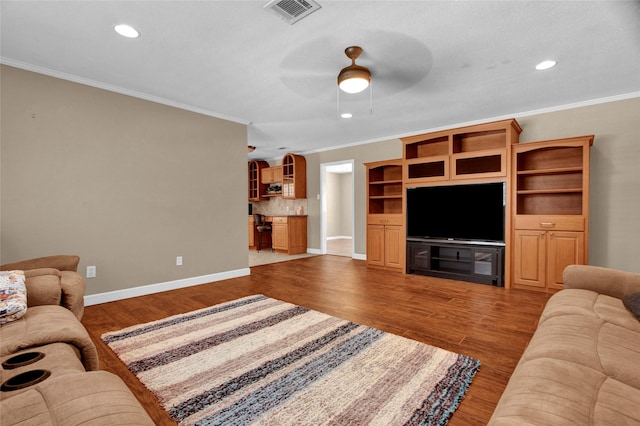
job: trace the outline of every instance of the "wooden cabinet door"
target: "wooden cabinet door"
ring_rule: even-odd
[[[568,265],[575,264],[585,264],[584,251],[584,232],[556,231],[549,231],[547,234],[548,255],[547,260],[547,288],[558,289],[563,289],[563,271]]]
[[[265,184],[269,184],[274,182],[274,177],[273,168],[265,168],[261,170],[261,183]]]
[[[402,248],[403,244],[402,237],[402,226],[385,226],[385,241],[384,248],[385,266],[389,267],[402,268]]]
[[[530,230],[515,230],[514,235],[514,261],[513,268],[514,284],[518,284],[542,288],[545,288],[546,240],[544,231]]]
[[[277,250],[288,250],[288,242],[289,238],[288,233],[288,223],[272,223],[272,247]]]
[[[287,229],[288,235],[288,254],[299,254],[307,252],[307,218],[302,216],[295,216],[287,218],[288,225]]]
[[[283,170],[282,166],[277,166],[272,168],[272,174],[273,172],[272,181],[274,183],[282,183],[283,179]]]
[[[254,247],[255,245],[255,233],[254,218],[249,216],[248,221],[248,241],[249,247]]]
[[[384,250],[385,248],[385,225],[368,225],[367,230],[367,264],[375,266],[384,266],[385,258]]]

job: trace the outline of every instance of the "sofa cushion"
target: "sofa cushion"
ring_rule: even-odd
[[[507,387],[498,404],[489,424],[493,426],[534,425],[574,426],[579,425],[640,425],[640,390],[622,383],[590,368],[568,361],[546,358],[525,361],[519,365],[512,376]]]
[[[539,320],[539,325],[551,318],[564,315],[581,315],[586,317],[597,318],[620,326],[636,332],[640,334],[640,324],[623,304],[621,299],[597,293],[591,290],[575,289],[567,289],[553,295],[549,300]]]
[[[40,369],[46,370],[51,372],[50,379],[67,374],[80,372],[84,372],[85,369],[81,361],[81,355],[75,346],[70,345],[63,343],[53,343],[47,345],[30,348],[19,352],[1,357],[0,361],[5,362],[9,362],[13,357],[28,353],[37,352],[43,355],[42,358],[32,363],[12,368],[4,368],[0,369],[0,382],[4,383],[14,377],[31,370]],[[0,400],[15,396],[20,393],[27,391],[30,387],[16,389],[6,392],[0,392]]]
[[[11,271],[0,272],[0,324],[4,324],[19,319],[26,313],[27,307],[27,292],[25,282],[25,276],[23,271],[15,270]]]
[[[96,371],[85,373],[75,373],[48,379],[25,392],[6,399],[0,402],[0,411],[12,414],[2,418],[2,426],[25,425],[108,425],[150,425],[154,424],[140,404],[124,383],[116,376],[105,371]]]
[[[522,357],[522,362],[534,359],[551,358],[576,363],[616,379],[628,385],[640,389],[640,334],[618,325],[606,322],[598,318],[575,315],[567,315],[550,318],[540,325],[536,331]]]
[[[634,293],[626,296],[622,299],[624,305],[629,311],[633,313],[638,320],[640,320],[640,293]]]
[[[48,305],[29,308],[26,314],[19,320],[0,326],[0,357],[29,348],[59,342],[67,343],[76,347],[80,352],[82,362],[86,370],[97,370],[99,367],[97,350],[87,331],[82,324],[70,310],[58,305]]]
[[[27,278],[26,283],[28,294],[28,307],[47,305],[59,305],[61,301],[61,295],[60,276],[57,274],[46,274],[29,277]]]

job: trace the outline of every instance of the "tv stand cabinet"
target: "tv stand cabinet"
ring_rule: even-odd
[[[504,246],[496,243],[466,242],[455,241],[420,239],[408,238],[407,243],[407,273],[424,275],[491,285],[500,287],[504,286]]]

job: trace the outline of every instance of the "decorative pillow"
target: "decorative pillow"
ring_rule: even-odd
[[[27,298],[25,282],[25,276],[24,271],[15,270],[13,271],[0,271],[0,324],[2,324],[17,320],[25,314],[27,309]]]
[[[632,293],[622,298],[625,307],[635,315],[638,320],[640,320],[640,292],[636,293]]]

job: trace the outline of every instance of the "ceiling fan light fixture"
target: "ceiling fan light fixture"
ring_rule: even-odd
[[[355,64],[355,61],[362,52],[362,48],[358,46],[353,46],[345,48],[345,54],[352,60],[352,64],[342,69],[337,78],[340,89],[347,93],[354,94],[364,91],[369,85],[371,81],[371,74],[368,68],[360,66]]]
[[[549,69],[553,67],[557,64],[557,62],[553,60],[546,60],[542,62],[541,62],[535,66],[536,70],[545,70]]]
[[[131,26],[124,24],[119,24],[114,26],[114,30],[119,34],[125,37],[130,38],[137,38],[141,35],[140,34],[136,29]]]

